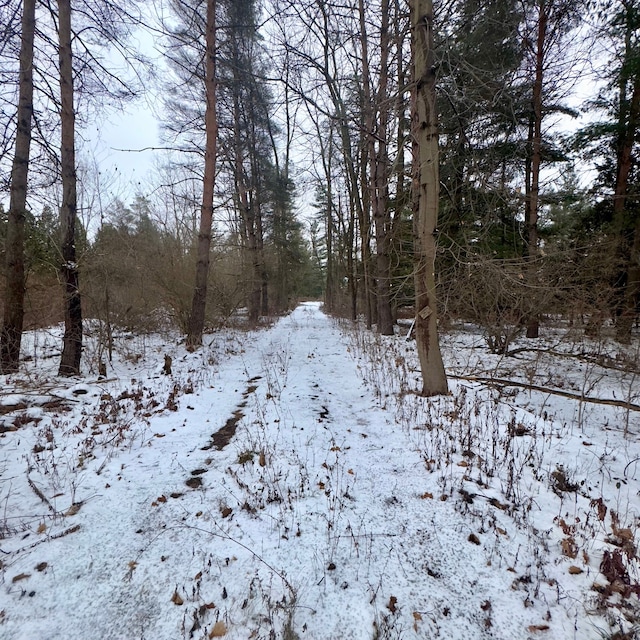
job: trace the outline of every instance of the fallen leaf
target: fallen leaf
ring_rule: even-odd
[[[266,465],[266,457],[264,452],[262,451],[261,450],[259,457],[259,464],[261,467],[265,467]]]
[[[583,573],[584,572],[580,567],[573,565],[571,565],[568,570],[569,574],[574,575],[578,575]]]
[[[496,527],[496,530],[499,534],[507,536],[507,532],[506,530],[499,527]]]
[[[347,473],[351,475],[354,475],[354,471],[352,469],[348,469]]]
[[[35,568],[38,572],[42,572],[43,571],[48,567],[48,563],[46,562],[40,562]]]
[[[228,506],[221,509],[221,513],[223,518],[226,518],[232,514],[233,510],[233,509]]]
[[[468,536],[468,541],[474,544],[479,545],[481,544],[480,540],[476,534],[472,533]]]
[[[531,632],[541,631],[545,631],[549,630],[550,627],[547,625],[531,625],[526,629]]]
[[[433,494],[429,492],[426,492],[420,496],[423,499],[433,499]]]
[[[340,447],[339,446],[335,446],[331,448],[330,451],[334,452],[337,451],[341,451]]]
[[[163,495],[157,498],[158,503],[159,502],[162,503],[166,503],[167,501],[167,497]]]
[[[47,528],[46,524],[42,523],[38,526],[37,533],[40,534],[45,533],[47,529]]]
[[[24,573],[22,573],[17,575],[12,579],[12,583],[14,583],[27,579],[31,577],[30,574]]]
[[[72,516],[77,514],[80,510],[82,506],[82,503],[73,503],[65,514],[65,516]]]
[[[387,605],[387,607],[392,613],[396,613],[397,609],[396,605],[397,603],[397,599],[395,596],[391,596]]]
[[[180,606],[184,604],[184,600],[182,598],[178,593],[176,589],[171,599],[172,602],[177,605]]]
[[[413,612],[413,614],[414,620],[421,621],[422,619],[422,617],[420,613],[418,612]]]
[[[209,635],[209,638],[220,637],[227,635],[227,629],[224,623],[218,620],[213,627]]]
[[[577,544],[573,538],[566,538],[561,541],[562,554],[566,556],[572,558],[576,558],[578,551]]]
[[[463,460],[457,463],[457,466],[462,467],[467,467],[469,466],[468,462],[467,462]]]

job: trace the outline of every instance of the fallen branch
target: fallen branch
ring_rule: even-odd
[[[637,363],[632,362],[626,363],[621,363],[607,355],[603,355],[584,353],[571,353],[534,347],[520,347],[508,351],[505,355],[509,358],[521,353],[540,353],[558,357],[573,358],[577,359],[609,369],[627,373],[638,373]]]
[[[55,516],[57,513],[54,507],[46,497],[29,476],[29,468],[27,471],[27,477],[28,483],[34,492],[40,499],[49,509]]]
[[[626,401],[609,398],[599,398],[570,392],[555,388],[546,387],[529,383],[497,378],[458,375],[448,374],[449,378],[472,381],[495,385],[504,387],[509,386],[513,386],[564,397],[585,402],[613,406],[617,406],[629,410],[640,412],[640,405]]]

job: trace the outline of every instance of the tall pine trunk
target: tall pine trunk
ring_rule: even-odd
[[[413,196],[414,209],[416,316],[415,332],[423,382],[422,393],[428,396],[448,393],[448,387],[437,335],[437,304],[434,269],[436,245],[434,236],[437,224],[439,200],[439,160],[433,27],[433,4],[431,0],[411,0],[411,25],[414,73],[412,106],[413,159],[414,163]]]
[[[382,0],[381,11],[380,50],[380,67],[378,89],[374,98],[369,62],[368,41],[364,2],[359,0],[360,37],[362,52],[363,75],[364,125],[367,135],[367,157],[369,169],[369,204],[371,209],[376,243],[375,266],[375,295],[377,330],[384,335],[393,335],[394,331],[391,303],[390,273],[391,269],[390,252],[390,243],[391,223],[388,205],[388,160],[387,155],[388,93],[389,25],[389,0]],[[363,161],[363,174],[366,178],[365,166]],[[363,189],[366,184],[363,178]]]
[[[638,299],[640,292],[640,216],[636,215],[634,221],[628,207],[628,197],[630,176],[633,163],[633,150],[640,122],[640,69],[629,63],[629,58],[633,55],[630,43],[630,34],[627,33],[625,61],[630,72],[625,69],[621,72],[619,98],[617,156],[616,177],[613,207],[615,229],[618,236],[617,257],[619,265],[619,271],[615,284],[615,292],[616,338],[622,342],[628,342],[631,337],[633,321],[637,311]],[[626,16],[629,23],[628,31],[632,30],[632,17]],[[627,96],[630,87],[632,96]]]
[[[25,278],[24,255],[24,232],[31,140],[33,108],[33,61],[35,26],[35,0],[24,0],[23,7],[20,60],[19,58],[20,72],[15,151],[12,167],[10,193],[10,202],[5,249],[6,257],[6,272],[5,299],[2,330],[0,334],[0,372],[7,374],[18,370],[24,314]]]
[[[535,56],[535,74],[532,95],[532,113],[530,123],[528,144],[529,154],[527,161],[525,216],[525,251],[527,264],[525,268],[527,285],[533,290],[538,286],[537,270],[538,250],[538,221],[540,170],[542,157],[543,81],[545,54],[545,46],[548,18],[546,0],[539,0],[538,12],[537,37]],[[528,310],[526,314],[527,330],[527,338],[537,338],[539,334],[539,315]],[[529,297],[535,300],[537,296],[533,294]]]
[[[205,124],[205,147],[204,170],[202,199],[198,238],[195,284],[186,343],[188,349],[193,349],[202,344],[202,338],[204,330],[210,255],[217,148],[217,134],[218,128],[216,106],[216,0],[208,0],[207,7],[206,34],[205,89],[206,99]]]
[[[61,113],[61,166],[63,195],[60,216],[61,220],[62,242],[61,248],[62,262],[60,273],[63,289],[65,327],[62,356],[59,368],[59,375],[68,376],[79,374],[82,349],[82,312],[75,241],[77,214],[77,183],[75,153],[75,124],[71,16],[71,0],[58,0],[59,38],[59,58]]]

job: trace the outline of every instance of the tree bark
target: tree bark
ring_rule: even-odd
[[[31,142],[33,107],[33,61],[35,26],[35,0],[25,0],[23,4],[21,46],[19,63],[20,69],[16,140],[11,176],[10,199],[5,250],[6,256],[6,272],[5,299],[2,330],[0,334],[0,373],[11,373],[18,370],[24,315],[25,277],[24,254],[24,230]]]
[[[525,239],[526,268],[527,285],[534,291],[537,285],[538,231],[539,190],[541,159],[542,128],[543,82],[545,55],[545,47],[548,19],[546,0],[539,0],[538,12],[537,35],[535,54],[535,74],[532,95],[532,114],[528,139],[529,156],[527,163],[525,212]],[[528,310],[526,314],[527,318],[527,338],[537,338],[539,334],[539,317],[537,313],[532,313]],[[531,298],[535,300],[536,296],[532,294]]]
[[[204,170],[202,199],[198,238],[195,283],[187,338],[186,340],[187,348],[193,349],[201,345],[204,330],[210,255],[217,149],[217,136],[218,128],[216,106],[216,0],[207,0],[206,37],[205,88],[206,99],[205,122],[205,147]]]
[[[369,62],[368,43],[364,4],[363,0],[359,0],[360,37],[361,41],[363,72],[364,123],[367,136],[367,156],[369,167],[369,200],[372,213],[376,243],[376,289],[375,293],[377,330],[381,335],[393,335],[394,331],[391,303],[390,272],[390,237],[391,229],[390,212],[388,206],[388,175],[387,132],[389,108],[387,103],[388,99],[389,22],[389,0],[382,0],[381,9],[380,48],[380,67],[378,87],[374,97]]]
[[[640,216],[635,221],[628,219],[627,198],[629,187],[629,178],[633,161],[633,149],[640,121],[640,71],[631,65],[629,59],[633,54],[630,41],[633,24],[631,17],[627,16],[628,26],[624,64],[632,68],[632,78],[624,69],[621,73],[619,99],[617,156],[616,179],[613,206],[615,231],[618,235],[617,257],[620,264],[620,272],[615,283],[616,293],[616,338],[622,342],[628,342],[631,337],[631,332],[637,306],[640,287]],[[631,81],[631,98],[628,98],[627,85]]]
[[[410,0],[411,12],[411,26],[414,72],[412,104],[413,150],[414,172],[413,187],[415,251],[416,258],[415,277],[416,299],[416,320],[415,331],[422,376],[422,394],[428,396],[448,393],[448,387],[437,335],[437,306],[434,268],[436,247],[435,238],[439,199],[439,165],[438,130],[436,104],[436,74],[434,54],[433,21],[433,0]]]
[[[79,374],[82,349],[82,311],[75,243],[77,214],[77,180],[75,154],[75,122],[71,17],[71,0],[58,0],[60,96],[61,100],[61,149],[62,197],[61,216],[62,243],[61,247],[62,261],[60,272],[63,288],[65,327],[62,356],[59,368],[59,375],[68,376]]]

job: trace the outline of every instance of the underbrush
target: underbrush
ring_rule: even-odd
[[[575,616],[593,616],[593,626],[602,629],[602,638],[633,638],[640,628],[640,561],[637,550],[637,533],[640,522],[640,458],[637,453],[640,426],[639,345],[622,348],[612,341],[594,341],[557,330],[549,339],[512,341],[512,356],[490,353],[479,332],[451,332],[443,338],[443,353],[450,380],[450,396],[435,398],[419,397],[419,366],[413,344],[400,337],[382,337],[349,323],[339,322],[365,381],[375,393],[380,405],[391,411],[423,457],[425,472],[436,476],[440,494],[428,498],[453,502],[457,511],[466,514],[480,531],[492,531],[500,538],[515,530],[537,559],[534,567],[513,588],[525,588],[529,598],[549,597],[549,587]],[[494,557],[491,562],[512,562],[508,558]]]

